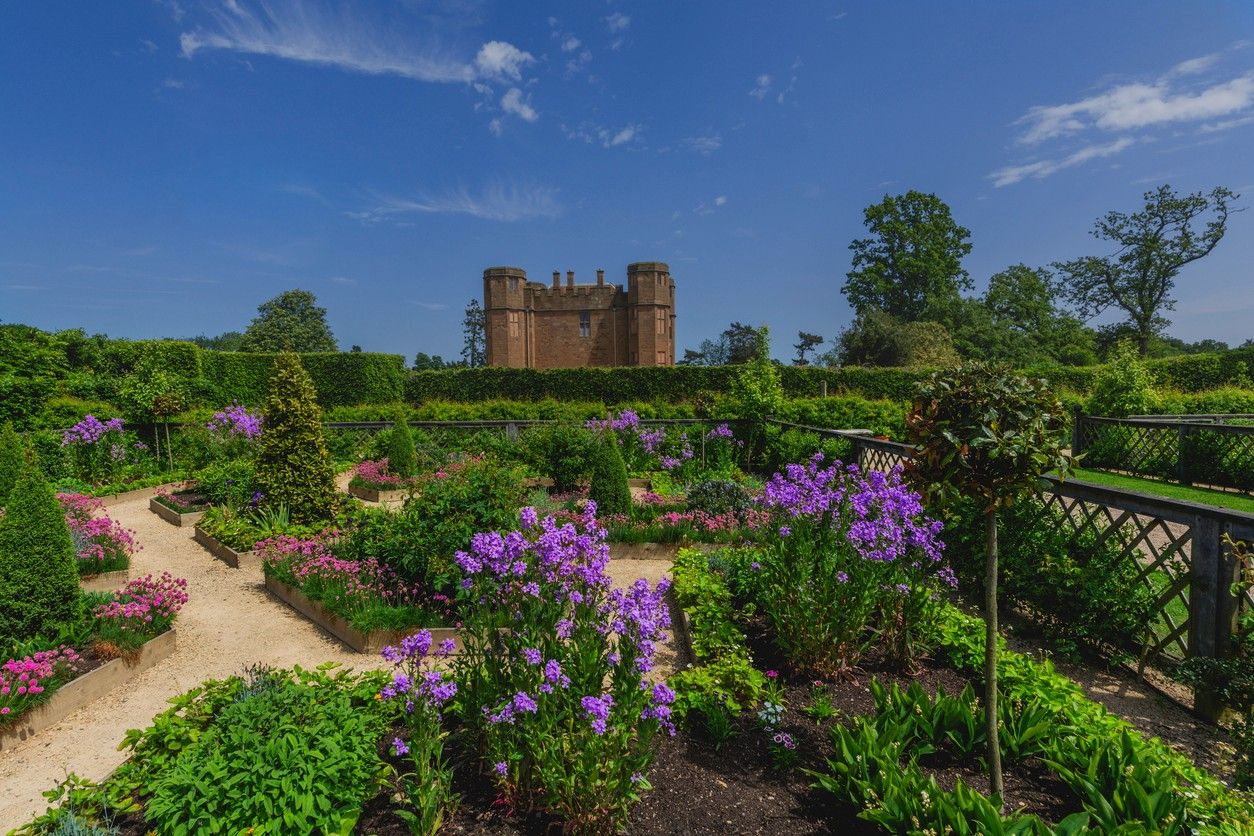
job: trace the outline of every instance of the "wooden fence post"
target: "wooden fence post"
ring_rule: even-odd
[[[1083,413],[1081,407],[1077,406],[1073,408],[1072,421],[1071,444],[1071,456],[1079,456],[1083,451],[1083,436],[1082,429]]]
[[[1186,453],[1186,441],[1195,431],[1193,427],[1188,427],[1183,424],[1177,424],[1176,481],[1183,485],[1191,485],[1192,481]]]
[[[1214,658],[1225,653],[1228,637],[1228,631],[1221,614],[1228,609],[1221,600],[1228,595],[1230,582],[1223,575],[1224,560],[1220,521],[1213,517],[1198,515],[1193,519],[1190,570],[1188,646],[1188,656],[1195,658]],[[1216,720],[1223,707],[1210,691],[1196,690],[1194,711],[1211,721]]]

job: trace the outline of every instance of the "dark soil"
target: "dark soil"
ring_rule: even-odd
[[[838,718],[818,723],[801,711],[812,702],[812,681],[777,668],[787,708],[779,731],[790,733],[797,743],[798,762],[790,768],[779,768],[774,764],[767,736],[753,711],[736,718],[733,735],[720,745],[695,722],[661,743],[648,777],[653,788],[632,811],[627,833],[651,836],[666,834],[870,834],[884,831],[857,818],[857,810],[814,787],[803,769],[822,770],[833,751],[827,728],[841,717],[870,713],[875,706],[868,684],[872,678],[904,685],[917,681],[931,694],[940,686],[949,694],[959,693],[970,681],[947,667],[926,663],[916,672],[906,673],[871,664],[851,680],[827,683]],[[509,806],[498,797],[490,777],[481,774],[471,752],[458,752],[454,740],[449,751],[456,764],[454,790],[461,795],[460,805],[440,832],[481,836],[521,836],[561,832],[560,823]],[[1058,821],[1081,807],[1067,786],[1037,760],[1005,765],[1006,809],[1035,813],[1050,821]],[[958,780],[985,794],[989,784],[978,763],[955,763],[939,760],[920,763],[945,789],[952,789]],[[409,832],[392,813],[393,800],[385,795],[370,802],[355,832],[386,835]],[[780,662],[772,648],[756,636],[750,637],[758,667],[766,669]]]
[[[173,492],[173,496],[183,501],[186,505],[181,505],[165,496],[160,494],[154,497],[158,503],[178,513],[191,513],[205,510],[211,506],[208,500],[203,494],[193,490]]]

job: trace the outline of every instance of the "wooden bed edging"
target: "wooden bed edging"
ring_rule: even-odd
[[[194,532],[194,540],[208,551],[215,558],[222,561],[233,568],[250,567],[260,567],[260,557],[253,551],[238,552],[213,537],[198,526],[196,526]]]
[[[102,697],[115,688],[155,665],[175,651],[177,643],[176,630],[172,628],[145,643],[140,650],[138,658],[133,664],[123,659],[114,659],[76,678],[57,689],[48,701],[21,715],[9,725],[0,729],[0,751],[9,750],[43,730],[59,722],[79,709]]]
[[[157,500],[155,496],[149,500],[149,510],[156,514],[164,520],[176,526],[182,527],[194,525],[204,515],[205,511],[180,512],[170,508]]]

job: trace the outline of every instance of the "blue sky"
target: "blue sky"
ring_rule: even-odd
[[[1166,181],[1188,192],[1224,184],[1254,198],[1254,3],[1048,3],[652,2],[489,3],[460,0],[394,2],[137,0],[130,3],[5,3],[0,12],[0,319],[134,338],[243,330],[261,301],[293,286],[316,292],[343,347],[457,355],[462,307],[479,293],[486,265],[517,264],[542,281],[556,268],[590,281],[599,266],[620,282],[630,261],[665,260],[677,281],[680,348],[715,334],[733,320],[770,324],[781,357],[799,328],[833,337],[851,316],[839,291],[866,204],[911,188],[938,193],[973,235],[967,266],[978,286],[1011,262],[1040,263],[1107,251],[1087,234],[1095,218],[1111,209],[1135,210],[1142,192]],[[1218,250],[1180,276],[1172,334],[1237,342],[1254,335],[1254,211],[1235,215]]]

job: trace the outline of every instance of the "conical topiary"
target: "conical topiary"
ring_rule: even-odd
[[[631,511],[631,498],[626,467],[617,440],[613,434],[605,433],[593,453],[589,492],[590,498],[596,502],[599,514],[625,514]]]
[[[321,425],[321,412],[312,381],[295,352],[285,352],[276,357],[264,409],[264,426],[258,445],[255,480],[263,504],[269,507],[286,506],[291,522],[302,523],[329,521],[334,515],[336,500],[334,474]]]
[[[0,507],[5,506],[9,495],[15,484],[23,466],[24,458],[24,445],[20,437],[14,429],[11,423],[6,422],[0,430]]]
[[[417,457],[413,437],[404,415],[398,415],[390,432],[387,446],[388,470],[392,475],[403,477],[409,477],[415,474],[417,467]]]
[[[0,520],[0,646],[11,640],[24,640],[39,636],[54,640],[60,628],[79,622],[83,616],[75,547],[61,505],[33,459],[25,460],[9,498],[5,514]]]

